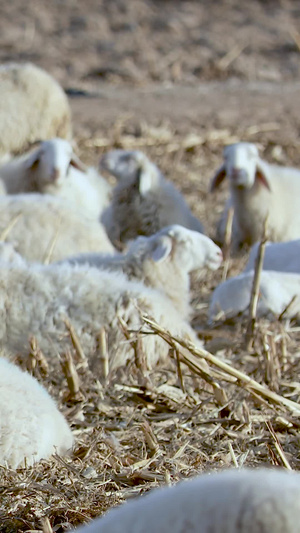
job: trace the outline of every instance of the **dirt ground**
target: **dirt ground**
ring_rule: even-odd
[[[177,185],[212,237],[226,194],[226,187],[213,196],[208,193],[209,181],[221,161],[223,145],[240,140],[255,142],[266,160],[300,167],[300,4],[295,0],[272,0],[244,2],[237,0],[189,0],[51,0],[8,1],[0,3],[0,61],[33,61],[55,76],[69,94],[73,115],[74,136],[80,156],[88,163],[97,164],[101,154],[112,147],[137,148],[145,151]],[[140,383],[136,372],[123,373],[108,384],[95,382],[93,374],[79,366],[81,396],[68,398],[68,388],[58,366],[52,365],[45,377],[36,369],[37,374],[58,401],[73,427],[78,442],[72,458],[43,461],[37,467],[14,472],[0,467],[0,533],[39,531],[61,533],[100,514],[116,503],[161,484],[174,482],[201,472],[230,466],[287,465],[296,470],[300,468],[299,439],[299,417],[280,402],[275,406],[228,377],[220,379],[224,394],[221,399],[198,376],[195,368],[184,368],[184,392],[179,388],[176,364],[153,373],[151,390]],[[298,402],[300,393],[298,352],[299,328],[292,324],[285,328],[281,322],[260,324],[252,350],[244,350],[244,323],[229,324],[223,329],[208,330],[205,320],[209,295],[221,278],[222,273],[209,276],[196,292],[197,325],[208,349],[279,394]],[[229,264],[229,276],[239,271],[246,256]]]

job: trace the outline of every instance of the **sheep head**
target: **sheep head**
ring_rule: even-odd
[[[183,270],[189,273],[204,267],[215,270],[221,265],[223,257],[221,250],[210,238],[198,232],[190,230],[178,225],[172,225],[164,228],[155,234],[149,237],[140,237],[133,242],[129,249],[129,253],[136,253],[137,248],[144,247],[144,256],[150,259],[157,264],[169,261],[177,262]]]
[[[229,178],[231,186],[239,188],[251,189],[257,180],[259,182],[270,191],[270,184],[267,169],[262,160],[260,159],[257,147],[251,143],[241,142],[226,146],[223,153],[224,162],[215,174],[211,182],[210,189],[211,192],[218,188],[226,176]]]
[[[103,156],[100,161],[100,168],[105,169],[118,179],[122,181],[128,180],[136,182],[137,187],[141,196],[146,196],[148,192],[158,184],[161,176],[159,169],[149,160],[145,154],[140,151],[112,150]]]
[[[83,172],[86,172],[87,168],[74,153],[71,144],[66,140],[58,138],[55,138],[50,140],[41,142],[39,147],[29,156],[26,162],[26,167],[28,172],[35,169],[38,169],[38,173],[36,178],[37,184],[39,188],[48,184],[54,184],[58,185],[62,184],[67,177],[71,166]]]

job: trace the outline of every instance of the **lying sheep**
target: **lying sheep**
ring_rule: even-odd
[[[178,224],[198,232],[204,233],[202,224],[192,214],[183,197],[171,182],[167,181],[156,166],[140,151],[113,150],[104,155],[100,165],[120,180],[113,192],[112,204],[104,214],[102,219],[107,229],[109,236],[113,243],[122,243],[134,238],[138,235],[151,235],[166,225]]]
[[[279,315],[289,306],[284,315],[287,318],[300,314],[300,274],[286,273],[264,270],[261,272],[259,292],[260,296],[257,309],[257,316],[261,316],[274,317]],[[236,277],[227,280],[219,285],[215,290],[212,295],[209,312],[210,321],[232,317],[247,311],[249,307],[253,282],[253,269]],[[291,306],[288,305],[294,300]]]
[[[11,152],[16,153],[24,151],[28,145],[40,139],[48,139],[54,137],[71,138],[71,113],[67,97],[60,85],[44,70],[30,63],[9,63],[0,66],[0,154]]]
[[[211,192],[219,186],[226,176],[229,178],[230,192],[230,199],[221,218],[217,232],[217,242],[224,242],[226,214],[231,204],[234,208],[233,229],[233,246],[236,250],[240,245],[245,243],[251,245],[261,238],[265,219],[268,214],[268,236],[271,241],[285,241],[300,238],[300,171],[293,168],[279,166],[270,164],[260,158],[256,146],[250,143],[237,143],[224,148],[224,162],[217,171],[211,183]]]
[[[178,225],[172,225],[164,228],[157,233],[149,237],[139,237],[132,242],[125,254],[106,255],[102,254],[83,254],[67,259],[73,264],[87,264],[100,268],[123,271],[129,279],[142,281],[146,285],[158,289],[168,296],[182,316],[188,319],[191,313],[189,298],[189,290],[190,284],[189,273],[206,267],[214,270],[218,268],[222,261],[222,253],[219,247],[210,239],[204,235]]]
[[[300,239],[279,243],[275,243],[267,242],[266,244],[263,265],[263,270],[269,270],[285,272],[296,273],[300,274]],[[254,268],[259,245],[258,243],[251,248],[249,258],[246,266],[243,272],[247,272]]]
[[[41,142],[35,150],[13,159],[0,167],[0,178],[5,187],[6,193],[11,194],[18,194],[24,192],[37,192],[59,196],[76,208],[84,211],[85,215],[94,218],[99,218],[102,211],[109,204],[110,187],[107,181],[92,167],[87,168],[75,154],[71,144],[63,139],[55,138],[50,140]]]
[[[49,195],[31,194],[0,196],[0,240],[11,242],[18,253],[29,261],[37,261],[42,262],[57,261],[75,253],[94,251],[114,252],[113,248],[102,225],[96,220],[89,219],[65,204],[64,200]]]
[[[64,454],[73,446],[73,438],[72,433],[64,417],[58,410],[55,403],[45,389],[39,384],[37,380],[5,359],[0,358],[0,464],[16,468],[31,465],[43,458],[47,458],[53,453]]]
[[[156,273],[158,289],[147,287],[141,282],[128,279],[123,272],[108,271],[86,265],[54,264],[47,266],[32,264],[30,268],[1,263],[0,310],[0,342],[7,348],[21,353],[27,348],[28,336],[34,335],[44,353],[49,356],[65,351],[70,344],[65,324],[66,318],[71,322],[79,338],[80,343],[88,358],[97,352],[99,333],[103,327],[107,330],[109,362],[110,370],[118,368],[134,358],[134,348],[127,340],[121,325],[125,323],[130,331],[143,330],[140,347],[148,367],[152,367],[159,361],[167,361],[169,348],[166,342],[156,335],[143,333],[148,330],[141,318],[141,314],[147,314],[169,331],[186,338],[196,344],[200,343],[184,315],[179,311],[188,300],[188,272],[203,264],[202,253],[198,258],[196,245],[201,236],[191,231],[193,246],[189,245],[186,250],[181,246],[181,263],[176,252],[177,243],[173,236],[164,234],[159,236],[148,251],[148,259],[141,263],[141,268],[148,262],[147,269],[153,268],[152,279],[154,283]],[[179,293],[169,297],[161,289],[163,283],[167,283],[168,276],[174,277],[173,286]],[[220,256],[216,246],[210,260],[210,267],[215,268],[220,264]],[[183,303],[178,300],[178,295],[183,298]]]
[[[146,533],[150,530],[156,533],[259,533],[299,533],[300,509],[300,475],[276,468],[272,469],[242,470],[231,470],[210,474],[204,474],[194,479],[181,482],[172,487],[155,489],[145,496],[139,497],[110,511],[103,517],[92,522],[88,525],[78,529],[76,533]]]

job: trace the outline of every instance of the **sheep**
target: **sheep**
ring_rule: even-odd
[[[103,214],[102,220],[107,229],[108,235],[115,246],[119,243],[124,243],[134,238],[138,235],[151,235],[163,227],[173,224],[178,224],[200,233],[204,233],[203,227],[199,220],[193,215],[180,192],[162,174],[158,168],[141,151],[112,150],[103,156],[100,162],[101,167],[105,169],[118,178],[119,182],[113,191],[112,203]]]
[[[31,63],[8,63],[0,66],[0,154],[13,153],[20,153],[27,149],[28,145],[40,139],[47,139],[58,136],[64,138],[71,138],[71,113],[67,96],[59,84],[46,71]]]
[[[271,241],[285,241],[300,238],[300,182],[300,170],[270,164],[260,158],[256,146],[251,143],[241,142],[224,147],[224,162],[215,174],[210,187],[211,191],[217,189],[225,177],[229,177],[230,191],[230,198],[227,203],[217,229],[217,241],[221,244],[224,240],[226,214],[231,204],[234,209],[232,248],[236,249],[243,244],[252,245],[261,238],[264,222],[268,214],[268,236]]]
[[[278,243],[274,243],[268,242],[266,243],[263,266],[263,270],[269,270],[294,273],[300,274],[300,239]],[[257,243],[251,248],[249,258],[244,271],[247,272],[254,268],[256,258],[259,244]]]
[[[164,228],[152,236],[146,237],[142,236],[131,242],[126,253],[113,255],[97,254],[82,254],[66,259],[72,264],[87,264],[99,268],[113,270],[121,270],[130,279],[142,281],[146,285],[158,289],[170,299],[184,318],[190,318],[191,312],[189,297],[190,280],[189,273],[206,267],[213,270],[217,269],[222,263],[222,253],[219,247],[209,238],[202,234],[177,225],[172,225]],[[167,262],[154,262],[152,257],[159,244],[167,255]],[[169,251],[173,250],[171,260]]]
[[[13,159],[0,167],[0,178],[5,187],[6,194],[18,194],[24,192],[37,192],[59,196],[76,208],[82,209],[87,217],[99,218],[102,210],[109,204],[110,186],[106,180],[100,176],[95,168],[85,166],[74,152],[71,144],[66,140],[59,138],[54,138],[49,140],[41,142],[35,150]]]
[[[155,489],[146,495],[134,499],[110,511],[104,516],[76,530],[76,533],[146,533],[150,530],[159,533],[263,533],[299,533],[300,507],[300,474],[277,468],[269,469],[261,468],[254,470],[230,470],[209,474],[203,474],[195,478],[180,482],[174,486]]]
[[[284,314],[286,318],[293,317],[299,314],[300,310],[300,276],[299,274],[262,270],[260,278],[260,296],[257,309],[257,316],[274,317],[280,315],[286,310]],[[235,316],[240,313],[245,313],[249,306],[253,281],[253,270],[227,280],[219,285],[214,291],[211,298],[209,312],[210,322],[220,318],[227,318]]]
[[[53,453],[65,454],[73,445],[73,435],[64,417],[59,411],[55,403],[44,387],[40,385],[36,379],[4,358],[0,358],[0,464],[15,468],[33,465],[42,458],[46,459]]]
[[[176,253],[177,240],[168,233],[159,236],[152,244],[148,252],[148,269],[153,268],[152,281],[157,276],[157,289],[145,286],[141,281],[129,280],[123,272],[116,272],[89,266],[88,264],[74,265],[66,263],[46,265],[32,264],[28,267],[1,263],[0,302],[0,342],[9,349],[22,354],[27,349],[28,335],[35,335],[42,351],[51,358],[54,354],[63,352],[70,346],[65,323],[66,318],[72,323],[87,357],[93,357],[97,351],[97,340],[103,327],[107,332],[110,370],[115,370],[134,358],[134,348],[128,341],[120,324],[127,324],[130,331],[147,330],[141,318],[141,313],[150,316],[169,331],[186,338],[197,345],[199,342],[187,319],[181,312],[184,303],[178,301],[176,293],[171,300],[161,288],[167,281],[168,275],[178,277],[178,293],[188,305],[188,272],[203,264],[202,253],[198,258],[196,245],[201,235],[191,231],[191,242],[184,251],[184,245],[179,246]],[[152,368],[159,361],[167,361],[169,349],[165,341],[156,335],[145,334],[141,338],[141,347],[148,368]],[[215,269],[220,263],[221,258],[216,246],[210,260],[210,266]]]
[[[89,219],[66,204],[63,199],[54,197],[50,195],[41,195],[37,193],[16,195],[0,196],[0,239],[12,243],[16,251],[23,257],[29,261],[57,261],[75,253],[95,251],[115,252],[102,225],[96,220]]]

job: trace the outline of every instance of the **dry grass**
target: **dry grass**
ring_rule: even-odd
[[[61,458],[56,456],[33,467],[14,471],[0,466],[0,513],[1,533],[49,531],[60,533],[101,514],[114,505],[163,484],[170,484],[205,471],[232,467],[274,465],[300,470],[299,438],[300,384],[297,379],[300,370],[299,329],[288,322],[259,320],[251,334],[251,346],[247,348],[247,320],[241,318],[210,328],[206,325],[207,305],[212,290],[222,280],[221,268],[219,273],[210,273],[205,278],[193,280],[195,314],[194,325],[205,344],[205,350],[196,350],[183,339],[174,339],[167,332],[159,331],[170,345],[170,363],[150,372],[146,372],[139,342],[123,324],[119,324],[135,351],[135,362],[113,375],[109,372],[109,350],[105,331],[99,332],[99,361],[83,353],[72,324],[65,322],[70,336],[70,352],[45,360],[33,338],[25,365],[34,373],[56,399],[74,430],[76,445],[70,457]],[[130,130],[130,119],[117,124],[115,130],[102,139],[78,140],[78,145],[85,158],[97,159],[103,150],[112,146],[138,146],[154,158],[182,190],[196,213],[205,221],[211,236],[222,206],[224,191],[215,197],[207,195],[208,180],[220,158],[222,145],[240,136],[239,132],[210,132],[203,136],[179,137],[166,123],[159,129],[142,123],[137,138]],[[259,141],[266,147],[276,141],[276,132],[270,129],[261,136],[262,127],[257,125],[256,134],[243,135],[244,140]],[[246,254],[235,259],[227,255],[226,275],[231,276],[240,271],[246,259]],[[209,374],[204,371],[200,358],[205,358],[210,368]],[[145,330],[158,327],[145,323]]]

